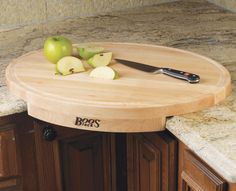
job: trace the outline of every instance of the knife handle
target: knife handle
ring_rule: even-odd
[[[175,78],[188,81],[190,83],[198,83],[200,81],[200,77],[198,75],[187,72],[174,69],[168,68],[162,68],[162,73]]]

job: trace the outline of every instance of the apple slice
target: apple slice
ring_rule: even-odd
[[[109,65],[110,61],[111,63],[112,57],[112,52],[109,52],[105,53],[100,53],[95,55],[91,58],[88,60],[88,64],[95,68],[101,66],[105,66]]]
[[[100,53],[105,50],[103,49],[105,48],[99,47],[79,47],[78,50],[79,50],[79,54],[82,58],[87,60],[88,59],[92,57],[96,54]]]
[[[118,73],[110,67],[106,66],[102,66],[98,67],[92,70],[89,76],[95,78],[105,79],[109,79],[113,80],[118,78]]]
[[[85,69],[80,59],[77,58],[72,56],[67,56],[65,57],[64,57],[57,62],[56,67],[56,71],[62,75],[67,75],[71,74],[85,71]]]

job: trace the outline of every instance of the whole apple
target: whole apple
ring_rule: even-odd
[[[72,44],[70,40],[62,36],[51,36],[53,37],[48,37],[44,43],[44,49],[43,49],[45,57],[51,62],[55,64],[62,58],[66,56],[71,56],[73,48],[72,49]]]

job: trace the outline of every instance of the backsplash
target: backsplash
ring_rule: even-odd
[[[121,10],[135,7],[151,5],[168,2],[171,2],[175,0],[110,0],[19,0],[0,0],[1,5],[0,18],[0,30],[6,30],[32,24],[44,23],[48,21],[58,20],[62,20],[67,18],[82,17],[93,16],[117,10]]]
[[[232,11],[235,12],[236,12],[236,0],[208,0],[208,1],[213,3],[217,5]]]

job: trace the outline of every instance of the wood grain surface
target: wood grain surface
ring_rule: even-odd
[[[200,75],[201,81],[197,84],[193,84],[161,74],[151,74],[136,70],[120,64],[113,61],[111,65],[120,75],[120,78],[116,80],[106,80],[90,78],[88,74],[92,70],[88,68],[86,72],[65,76],[61,76],[55,75],[55,65],[46,60],[41,50],[30,52],[12,61],[8,67],[6,73],[7,83],[11,92],[26,101],[29,115],[48,122],[68,127],[97,131],[118,132],[135,132],[160,131],[165,128],[165,120],[167,116],[179,115],[200,110],[212,106],[221,101],[231,92],[231,82],[229,73],[223,66],[208,58],[187,51],[159,46],[142,44],[120,43],[107,43],[91,43],[96,46],[100,46],[104,47],[106,51],[113,51],[113,58],[120,58],[139,62],[160,67],[168,67],[193,73]],[[99,127],[95,124],[95,120],[99,123]],[[79,124],[83,121],[82,125]]]

